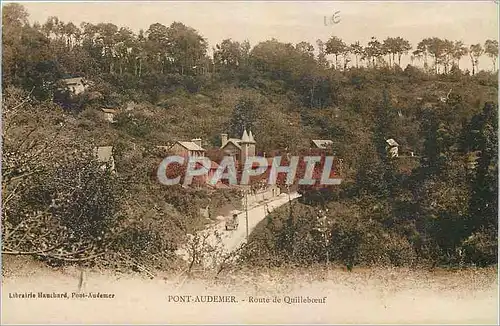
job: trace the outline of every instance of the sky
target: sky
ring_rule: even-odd
[[[438,37],[453,40],[461,40],[466,44],[483,43],[487,39],[498,39],[498,5],[492,0],[486,1],[418,1],[352,1],[348,2],[324,1],[194,1],[183,1],[121,2],[117,1],[101,2],[21,2],[30,14],[30,21],[45,22],[49,16],[56,16],[64,22],[71,21],[77,25],[83,22],[99,23],[104,22],[111,22],[121,27],[126,26],[137,32],[141,29],[147,30],[150,25],[157,22],[168,26],[176,20],[194,28],[208,40],[210,48],[224,39],[229,38],[240,41],[249,40],[252,46],[261,41],[275,38],[283,42],[297,43],[305,40],[316,46],[317,38],[325,41],[333,35],[340,37],[348,44],[358,41],[365,45],[373,35],[380,40],[390,36],[400,36],[408,40],[415,46],[422,39],[428,37]],[[481,68],[490,69],[492,65],[491,61],[485,57],[480,62]],[[330,17],[337,12],[338,24],[330,24]],[[465,57],[460,64],[464,67],[470,65],[469,60]],[[325,27],[325,15],[327,22]]]

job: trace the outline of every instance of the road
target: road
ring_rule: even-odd
[[[234,251],[246,242],[246,216],[245,211],[238,214],[239,224],[238,229],[226,231],[225,228],[225,220],[220,221],[199,233],[201,237],[207,237],[206,243],[207,243],[215,247],[220,247],[221,253],[219,254],[226,254]],[[290,196],[284,193],[275,198],[248,208],[248,233],[250,234],[260,221],[261,221],[267,216],[266,207],[271,211],[287,203],[290,199],[294,199],[301,196],[297,193],[291,193]],[[184,249],[180,249],[176,253],[186,260],[189,260],[189,256],[188,251]],[[221,235],[219,241],[218,239],[216,233]]]
[[[224,221],[211,229],[218,229],[216,230],[223,232],[222,242],[226,251],[230,252],[235,250],[242,244],[246,242],[246,215],[244,211],[238,215],[239,221],[239,226],[237,230],[229,231],[225,231]],[[248,223],[249,235],[261,220],[262,221],[267,215],[265,204],[260,204],[248,209]],[[271,211],[287,203],[289,200],[288,194],[282,194],[277,198],[268,202],[266,207]],[[289,196],[293,200],[301,195],[294,193]]]

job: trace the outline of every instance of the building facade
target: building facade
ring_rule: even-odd
[[[248,157],[255,156],[256,150],[256,142],[253,135],[251,131],[247,133],[246,128],[240,138],[228,138],[228,135],[224,133],[221,136],[221,144],[220,148],[223,152],[225,156],[232,156],[241,168]]]

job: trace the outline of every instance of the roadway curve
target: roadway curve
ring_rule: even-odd
[[[222,249],[225,254],[232,252],[246,242],[246,215],[244,210],[238,214],[239,222],[239,229],[226,231],[225,228],[225,219],[218,221],[199,233],[201,235],[208,236],[207,240],[212,246],[222,246]],[[289,197],[287,193],[283,193],[273,199],[258,203],[253,206],[248,208],[248,233],[250,234],[258,224],[261,221],[267,216],[266,207],[271,211],[285,204],[289,201]],[[189,255],[185,249],[180,249],[176,253],[186,260],[189,260]],[[290,193],[290,199],[294,199],[301,196],[297,193]],[[216,230],[221,236],[221,243],[217,245]]]

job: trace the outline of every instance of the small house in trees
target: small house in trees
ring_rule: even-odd
[[[327,149],[333,145],[333,141],[331,140],[319,139],[321,140],[312,140],[311,143],[311,147],[314,149],[323,149],[323,150]]]
[[[65,89],[69,91],[72,95],[77,95],[82,93],[86,91],[89,85],[89,84],[88,80],[87,82],[84,77],[77,77],[73,78],[70,78],[62,79],[61,82]]]
[[[190,141],[178,141],[173,144],[168,150],[173,154],[185,157],[200,157],[205,156],[205,149],[202,148],[201,143],[202,140],[199,137]]]
[[[102,147],[98,147],[94,148],[94,154],[96,157],[98,162],[102,164],[101,167],[103,170],[107,168],[109,168],[114,174],[115,172],[115,163],[113,155],[113,146],[100,146]]]
[[[115,118],[115,115],[120,111],[117,109],[103,108],[101,110],[104,116],[104,119],[109,122],[112,123],[116,122],[114,118]]]
[[[127,103],[126,106],[125,111],[128,112],[132,111],[134,110],[136,106],[135,102],[131,101]]]
[[[395,140],[391,138],[386,140],[387,145],[386,148],[390,157],[398,157],[399,154],[398,153],[399,145]]]

